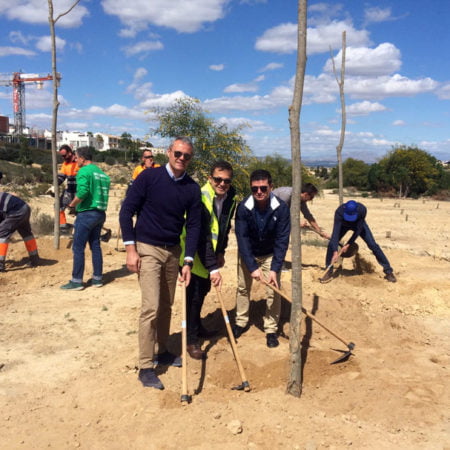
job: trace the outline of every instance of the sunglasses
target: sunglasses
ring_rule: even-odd
[[[232,180],[230,178],[212,177],[213,181],[217,184],[221,184],[222,182],[228,185],[229,184],[231,184]]]
[[[183,159],[186,161],[189,161],[192,157],[193,155],[189,153],[184,153],[180,151],[173,151],[174,156],[176,159],[180,159],[183,155]]]
[[[145,156],[142,158],[147,159],[153,159],[153,156]]]
[[[261,192],[266,193],[268,189],[269,186],[263,185],[265,186],[251,186],[251,189],[252,193],[257,193],[259,189]]]

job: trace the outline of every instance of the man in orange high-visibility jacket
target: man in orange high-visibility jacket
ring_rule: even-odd
[[[66,181],[66,186],[60,198],[60,226],[62,230],[67,230],[69,226],[66,219],[65,210],[73,199],[76,192],[76,175],[79,168],[76,161],[76,157],[69,145],[62,145],[59,150],[59,153],[63,160],[58,176],[58,183],[59,185]]]
[[[30,216],[31,210],[28,204],[21,199],[9,193],[0,190],[0,272],[5,272],[6,256],[11,235],[16,231],[20,234],[23,239],[30,258],[30,266],[35,267],[39,265],[39,258],[36,240],[32,232],[30,224]],[[3,174],[0,171],[0,180]]]

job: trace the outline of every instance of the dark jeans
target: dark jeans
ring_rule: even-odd
[[[378,262],[383,268],[384,273],[387,274],[394,272],[387,258],[384,253],[380,247],[376,242],[367,223],[364,223],[362,231],[360,236],[364,241],[368,247],[372,252],[376,258]],[[333,254],[333,251],[330,245],[328,245],[326,257],[326,266],[328,267],[331,262]],[[349,231],[355,231],[350,228],[342,225],[339,236],[339,240]]]
[[[189,345],[197,343],[199,339],[198,337],[201,327],[201,311],[204,299],[210,290],[211,284],[209,277],[205,279],[194,274],[192,274],[190,283],[186,289],[186,294],[187,326],[187,342]]]
[[[106,215],[104,211],[96,210],[78,212],[74,225],[74,229],[73,244],[72,248],[73,252],[73,262],[72,281],[80,283],[83,281],[83,276],[85,265],[85,251],[86,243],[89,243],[92,255],[93,275],[93,279],[102,280],[102,271],[103,261],[100,240],[100,235],[102,227],[105,221]]]

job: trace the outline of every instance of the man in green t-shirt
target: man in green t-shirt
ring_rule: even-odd
[[[60,288],[67,290],[84,290],[83,279],[85,260],[85,248],[88,241],[91,249],[93,270],[92,286],[100,288],[103,284],[102,277],[103,261],[100,240],[100,233],[105,221],[109,195],[110,179],[101,169],[92,163],[92,153],[88,147],[81,147],[76,150],[77,158],[77,163],[80,168],[76,176],[77,188],[75,197],[68,206],[76,209],[77,215],[74,226],[74,232],[72,249],[73,253],[73,268],[71,281]]]

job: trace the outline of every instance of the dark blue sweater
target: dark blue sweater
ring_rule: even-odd
[[[186,249],[185,255],[193,257],[196,251],[201,227],[201,195],[199,185],[186,174],[180,181],[173,180],[168,173],[166,167],[160,167],[149,170],[145,170],[134,181],[121,208],[119,218],[124,242],[131,241],[137,241],[157,246],[171,246],[179,244],[182,230],[185,223],[187,228]],[[137,212],[137,219],[135,227],[133,227],[133,216]]]
[[[270,270],[277,272],[281,271],[282,265],[289,245],[290,225],[290,212],[287,204],[272,194],[270,204],[267,209],[263,224],[260,228],[258,221],[261,217],[258,217],[254,200],[252,196],[247,197],[239,205],[236,212],[235,227],[239,253],[250,273],[254,271],[259,267],[254,257],[273,254]]]

